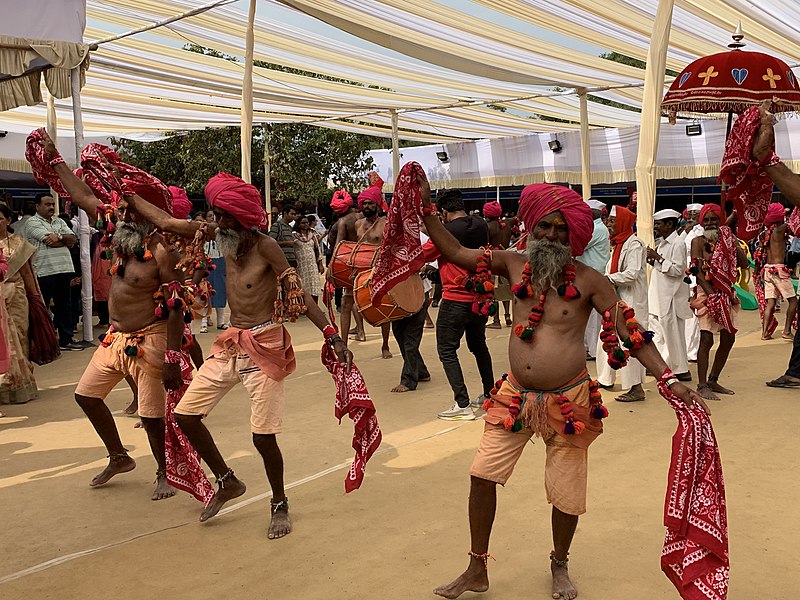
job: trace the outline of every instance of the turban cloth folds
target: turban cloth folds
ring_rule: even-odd
[[[176,186],[169,186],[168,188],[172,196],[173,216],[178,219],[186,219],[190,215],[192,208],[192,204],[184,189]]]
[[[379,187],[370,187],[360,193],[358,197],[358,208],[361,210],[365,201],[370,201],[375,203],[379,207],[385,205],[382,192]]]
[[[771,203],[767,211],[765,218],[765,225],[769,226],[778,224],[783,222],[785,217],[785,211],[783,205],[779,203]]]
[[[347,212],[353,205],[353,199],[347,191],[343,190],[337,190],[334,194],[331,201],[331,210],[338,215],[341,215]]]
[[[232,216],[245,228],[262,227],[266,226],[266,214],[262,205],[261,195],[257,188],[237,177],[226,173],[221,172],[207,181],[205,189],[205,195],[212,207],[218,207]]]
[[[710,212],[715,213],[722,221],[720,206],[714,203],[709,203],[704,205],[700,212],[698,218],[698,223],[702,226],[706,215]]]
[[[502,214],[502,208],[499,202],[497,200],[484,204],[483,209],[483,214],[485,218],[499,218]]]
[[[594,225],[591,211],[580,195],[566,187],[549,184],[533,184],[525,187],[521,193],[520,200],[519,215],[523,221],[528,232],[532,232],[541,218],[555,211],[561,212],[568,226],[569,242],[573,256],[578,256],[582,255],[592,236]]]

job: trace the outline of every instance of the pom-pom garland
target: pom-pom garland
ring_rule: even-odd
[[[647,331],[642,332],[636,319],[634,310],[622,302],[617,302],[616,310],[622,309],[629,337],[620,344],[616,331],[616,311],[613,319],[611,313],[611,309],[604,311],[602,318],[602,326],[600,334],[600,339],[604,350],[608,357],[608,364],[612,369],[617,370],[627,365],[631,351],[639,349],[653,340],[653,332]]]
[[[540,295],[538,303],[532,306],[526,325],[521,322],[514,327],[514,334],[526,343],[533,343],[535,339],[535,331],[543,317],[547,290],[543,290]],[[557,293],[567,301],[580,298],[581,294],[574,284],[576,276],[576,266],[570,262],[562,269],[563,284],[557,288]],[[520,282],[512,286],[512,292],[517,298],[524,299],[533,297],[534,293],[532,282],[532,272],[529,262],[525,262]]]
[[[489,267],[491,259],[491,250],[486,250],[476,261],[476,270],[472,275],[461,277],[459,282],[466,290],[474,293],[475,299],[472,305],[472,311],[477,314],[483,316],[492,316],[497,313],[497,305],[494,301],[494,285],[491,271]]]
[[[278,276],[278,291],[274,306],[273,322],[281,323],[287,320],[294,322],[303,314],[307,312],[301,281],[295,269],[290,267]]]

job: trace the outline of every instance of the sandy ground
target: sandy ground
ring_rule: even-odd
[[[295,532],[281,540],[267,541],[268,489],[261,462],[250,443],[248,402],[241,387],[229,394],[207,421],[225,456],[249,490],[222,515],[203,525],[196,521],[202,506],[186,494],[160,502],[149,501],[155,469],[144,432],[120,412],[131,398],[123,383],[108,397],[123,439],[140,466],[101,489],[90,489],[87,482],[105,465],[105,450],[71,395],[91,351],[68,353],[54,364],[37,370],[42,398],[27,405],[2,407],[9,417],[0,421],[0,492],[2,499],[0,595],[3,599],[179,598],[271,599],[434,598],[430,590],[458,575],[468,563],[467,472],[482,430],[482,422],[444,422],[435,417],[453,398],[436,357],[433,330],[426,330],[422,351],[434,378],[413,393],[391,394],[388,390],[398,382],[402,362],[393,339],[394,359],[381,360],[379,331],[372,329],[367,342],[351,344],[376,404],[384,436],[382,448],[370,462],[362,489],[345,496],[343,481],[351,454],[351,422],[338,425],[333,415],[333,384],[319,362],[319,335],[306,320],[290,326],[298,356],[298,371],[288,379],[285,433],[280,436]],[[744,313],[742,331],[721,382],[738,393],[711,406],[727,483],[732,569],[730,599],[796,598],[798,518],[791,509],[798,495],[798,438],[796,427],[800,390],[772,390],[763,383],[784,371],[792,345],[786,341],[759,342],[757,313]],[[677,420],[649,382],[647,402],[623,406],[604,393],[611,412],[604,435],[592,446],[588,514],[581,519],[569,563],[582,599],[677,598],[677,594],[658,567],[663,534],[662,515],[670,442]],[[550,511],[542,486],[543,447],[539,440],[528,449],[508,486],[499,489],[499,507],[490,549],[498,560],[490,565],[491,588],[484,599],[549,598]],[[508,329],[487,331],[497,376],[505,369]],[[480,392],[472,355],[462,348],[462,361],[473,396]],[[198,336],[206,350],[214,337],[211,333]]]

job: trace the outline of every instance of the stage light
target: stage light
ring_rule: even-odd
[[[548,142],[549,149],[554,153],[558,153],[562,151],[562,146],[560,142],[556,139]]]
[[[447,152],[445,151],[439,151],[435,153],[437,157],[441,162],[445,163],[449,162],[449,158]]]
[[[700,122],[695,124],[686,125],[686,136],[697,136],[702,135],[702,128]]]

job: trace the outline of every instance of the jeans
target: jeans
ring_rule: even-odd
[[[51,299],[53,303],[54,325],[58,333],[60,347],[72,342],[73,330],[71,311],[71,295],[70,280],[74,277],[74,273],[61,273],[37,278],[41,289],[43,302],[49,308]]]
[[[430,374],[419,350],[422,339],[428,301],[426,300],[420,310],[415,314],[402,319],[391,321],[392,331],[398,343],[403,360],[403,366],[400,383],[410,390],[416,390],[419,379],[430,379]]]
[[[458,302],[443,299],[440,303],[436,325],[438,355],[453,392],[456,403],[463,408],[469,406],[470,400],[457,353],[462,337],[466,334],[467,347],[475,357],[483,388],[483,393],[488,396],[494,384],[492,361],[486,342],[485,329],[488,318],[472,313],[472,302]]]

